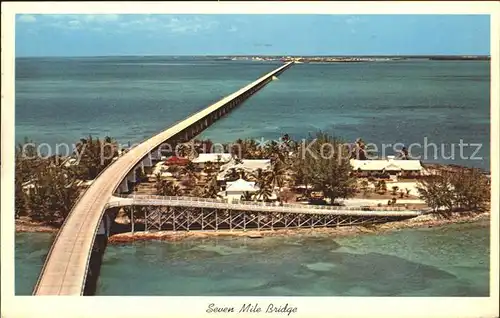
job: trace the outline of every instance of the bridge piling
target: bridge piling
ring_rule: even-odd
[[[134,214],[135,210],[133,206],[132,205],[131,212],[131,231],[133,235],[135,231],[135,225]]]

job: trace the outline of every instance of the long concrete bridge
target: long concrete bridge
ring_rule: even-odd
[[[83,295],[88,273],[90,260],[97,232],[103,221],[108,219],[103,217],[113,194],[127,191],[128,181],[135,180],[135,170],[138,166],[151,165],[152,157],[158,154],[158,149],[165,143],[174,144],[189,141],[217,120],[225,115],[272,80],[272,76],[278,76],[294,63],[290,62],[283,65],[230,95],[181,121],[129,150],[126,154],[120,157],[99,175],[76,203],[58,233],[50,249],[34,290],[34,295]],[[105,227],[109,232],[109,223]]]

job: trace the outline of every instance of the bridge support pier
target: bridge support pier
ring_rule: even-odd
[[[128,181],[126,177],[121,183],[118,189],[120,193],[127,193],[129,190],[128,185]]]
[[[136,183],[137,180],[136,175],[136,171],[134,168],[127,176],[127,181],[130,182]]]
[[[131,210],[131,231],[132,235],[133,235],[135,231],[135,227],[134,212],[134,208],[132,205]]]
[[[106,249],[111,228],[111,224],[116,216],[118,209],[115,209],[106,211],[100,223],[98,231],[94,240],[94,244],[92,250],[88,267],[88,271],[84,287],[83,295],[95,295],[103,257],[105,249]]]

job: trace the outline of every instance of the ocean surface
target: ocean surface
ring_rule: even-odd
[[[272,140],[286,132],[296,139],[304,138],[318,130],[324,130],[351,142],[360,137],[378,147],[379,154],[392,155],[394,147],[400,149],[402,144],[410,148],[412,155],[426,162],[456,163],[490,170],[490,65],[488,61],[444,61],[408,60],[387,62],[314,64],[296,64],[223,119],[215,123],[200,136],[218,142],[230,142],[240,138],[250,138]],[[56,143],[71,145],[86,135],[101,136],[111,135],[123,145],[142,141],[174,123],[224,97],[279,66],[279,62],[229,61],[189,57],[97,57],[93,58],[20,58],[16,60],[15,137],[18,143],[26,137],[38,143],[48,143],[51,154],[56,152]],[[470,144],[481,144],[478,154],[471,158],[478,147]],[[65,154],[66,149],[61,145],[57,152]],[[45,145],[39,151],[47,153],[49,148]],[[460,141],[465,145],[460,153]],[[382,154],[384,144],[387,150]]]
[[[368,234],[351,237],[334,238],[320,235],[313,236],[265,237],[260,239],[232,238],[195,239],[175,242],[151,241],[122,245],[108,245],[105,252],[96,295],[158,295],[283,296],[489,296],[489,222],[476,223],[417,229],[405,229],[381,235]],[[27,295],[31,293],[53,237],[45,233],[17,233],[16,238],[16,295]]]

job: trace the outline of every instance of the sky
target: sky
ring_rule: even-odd
[[[210,15],[206,14],[190,15],[132,15],[128,14],[56,15],[43,14],[39,15],[17,14],[16,19],[16,56],[100,56],[123,55],[329,55],[490,55],[490,21],[488,15],[291,15]]]

